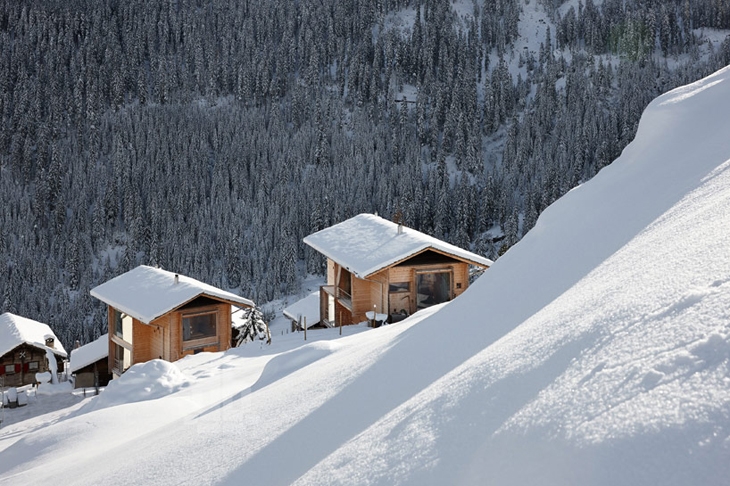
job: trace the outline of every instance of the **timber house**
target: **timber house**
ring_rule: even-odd
[[[254,302],[188,277],[148,266],[140,266],[92,289],[90,294],[108,305],[109,350],[109,368],[116,378],[134,364],[154,359],[175,361],[187,355],[203,351],[213,352],[227,350],[231,345],[231,307],[254,307]]]
[[[387,316],[388,322],[394,322],[429,306],[449,301],[463,293],[469,285],[469,266],[487,269],[493,261],[425,234],[370,214],[361,214],[306,237],[303,242],[327,257],[327,285],[320,287],[320,321],[328,326],[351,324],[374,319],[378,314]]]
[[[67,354],[63,346],[47,324],[42,323],[9,313],[0,314],[0,376],[5,387],[17,387],[36,383],[36,374],[47,372],[54,374],[64,370],[64,364]]]

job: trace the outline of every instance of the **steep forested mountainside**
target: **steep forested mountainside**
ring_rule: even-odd
[[[323,261],[300,242],[304,236],[359,212],[376,212],[388,218],[399,212],[408,225],[494,258],[527,231],[547,205],[614,159],[633,136],[643,107],[659,93],[709,74],[730,62],[730,40],[716,30],[730,28],[730,3],[726,0],[601,1],[470,0],[125,0],[0,0],[0,263],[0,312],[10,311],[51,324],[63,342],[88,341],[102,332],[105,309],[89,297],[89,288],[140,263],[161,265],[263,302],[295,290],[303,272],[321,272]],[[533,26],[524,13],[544,12]],[[534,31],[544,35],[524,44]]]

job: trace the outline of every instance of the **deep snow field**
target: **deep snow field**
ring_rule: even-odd
[[[133,368],[99,395],[65,409],[0,428],[0,484],[213,484],[503,484],[578,485],[677,484],[727,485],[730,474],[730,89],[730,66],[707,78],[659,97],[645,110],[636,139],[613,164],[545,210],[535,227],[456,301],[425,310],[400,323],[375,329],[350,325],[341,338],[337,329],[309,332],[306,344],[301,334],[274,335],[272,345],[251,344],[222,353],[196,355],[171,364],[156,360]]]

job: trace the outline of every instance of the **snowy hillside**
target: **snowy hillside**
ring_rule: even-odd
[[[313,332],[305,345],[295,333],[275,341],[270,347],[252,345],[220,354],[199,354],[172,364],[154,362],[138,367],[75,412],[50,426],[36,427],[35,423],[53,423],[48,417],[17,424],[0,434],[0,484],[41,483],[61,477],[73,484],[429,484],[726,484],[730,469],[730,215],[730,67],[705,79],[657,98],[645,112],[636,139],[613,164],[545,210],[531,232],[498,261],[462,297],[446,305],[422,311],[402,323],[373,330],[350,326],[342,339],[335,330]]]

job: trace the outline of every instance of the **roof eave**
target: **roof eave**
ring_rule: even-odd
[[[143,316],[133,311],[118,308],[116,303],[112,303],[98,295],[94,293],[94,289],[91,290],[91,295],[105,303],[109,306],[118,310],[126,314],[144,324],[148,325],[157,319],[177,310],[198,298],[203,296],[231,305],[239,307],[246,306],[255,307],[255,302],[241,298],[246,302],[239,302],[228,299],[202,291],[189,299],[165,311],[152,316]]]
[[[4,356],[14,351],[18,348],[25,345],[31,346],[40,350],[46,351],[50,350],[54,354],[62,358],[68,358],[68,353],[34,342],[24,341],[10,349],[0,356]]]
[[[490,265],[474,261],[429,245],[411,253],[407,256],[388,264],[386,264],[376,269],[369,269],[367,274],[363,277],[358,277],[364,279],[372,276],[384,270],[388,269],[404,262],[420,254],[430,250],[455,259],[468,264],[478,266],[484,268],[489,268]]]

